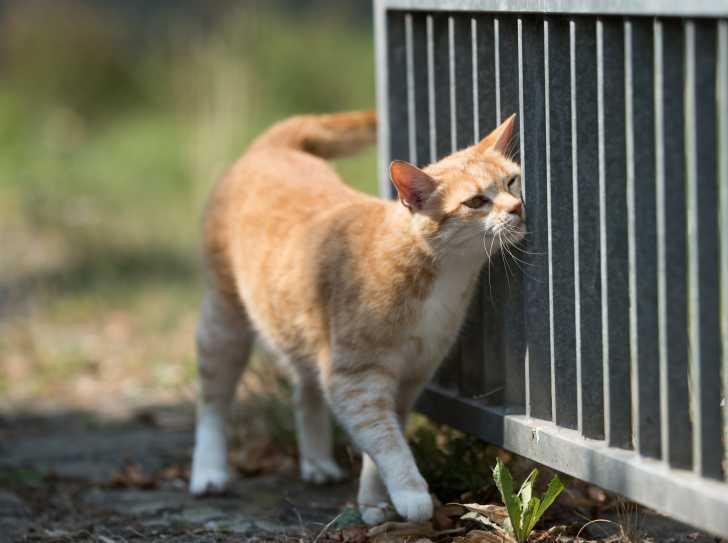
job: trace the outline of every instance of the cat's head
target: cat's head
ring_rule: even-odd
[[[397,189],[400,202],[411,212],[413,226],[441,249],[459,252],[484,251],[488,256],[506,244],[518,243],[525,235],[525,213],[522,201],[520,167],[507,157],[513,129],[515,113],[479,143],[448,156],[422,170],[404,161],[393,161],[390,167],[390,176]]]

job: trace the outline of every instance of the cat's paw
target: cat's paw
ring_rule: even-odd
[[[395,520],[398,516],[391,503],[387,502],[380,502],[375,505],[367,504],[358,504],[359,513],[364,523],[371,526],[380,524],[391,520]]]
[[[423,522],[429,520],[433,514],[433,501],[428,491],[406,490],[391,492],[392,501],[397,512],[406,520],[410,522]]]
[[[304,459],[301,460],[301,476],[304,481],[311,482],[317,484],[323,484],[333,482],[338,482],[343,480],[347,477],[347,473],[337,465],[335,461],[328,459],[316,460]]]
[[[190,480],[189,491],[193,496],[214,495],[224,493],[227,489],[230,482],[230,476],[226,468],[194,467],[193,468]]]

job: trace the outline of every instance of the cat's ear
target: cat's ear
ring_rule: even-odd
[[[502,154],[506,154],[513,132],[513,126],[516,115],[515,112],[503,122],[477,145],[478,149],[482,152],[493,150]]]
[[[400,200],[404,206],[414,211],[421,210],[425,203],[437,186],[437,182],[430,176],[415,166],[405,161],[395,160],[390,165],[389,171],[391,180],[397,189]]]

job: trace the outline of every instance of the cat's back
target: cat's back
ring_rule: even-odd
[[[346,185],[330,164],[320,158],[295,149],[252,146],[230,169],[212,190],[203,217],[203,250],[207,264],[223,291],[235,293],[234,275],[245,275],[253,282],[260,266],[280,255],[291,240],[310,227],[319,217],[332,209],[368,198]]]

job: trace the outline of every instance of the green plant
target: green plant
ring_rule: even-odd
[[[554,476],[548,485],[545,493],[541,499],[533,495],[533,487],[539,471],[534,468],[521,485],[518,493],[514,493],[513,479],[507,467],[498,459],[493,471],[493,478],[508,512],[509,518],[506,522],[506,528],[519,543],[523,543],[527,541],[529,535],[538,521],[559,495],[565,489],[558,476]]]

